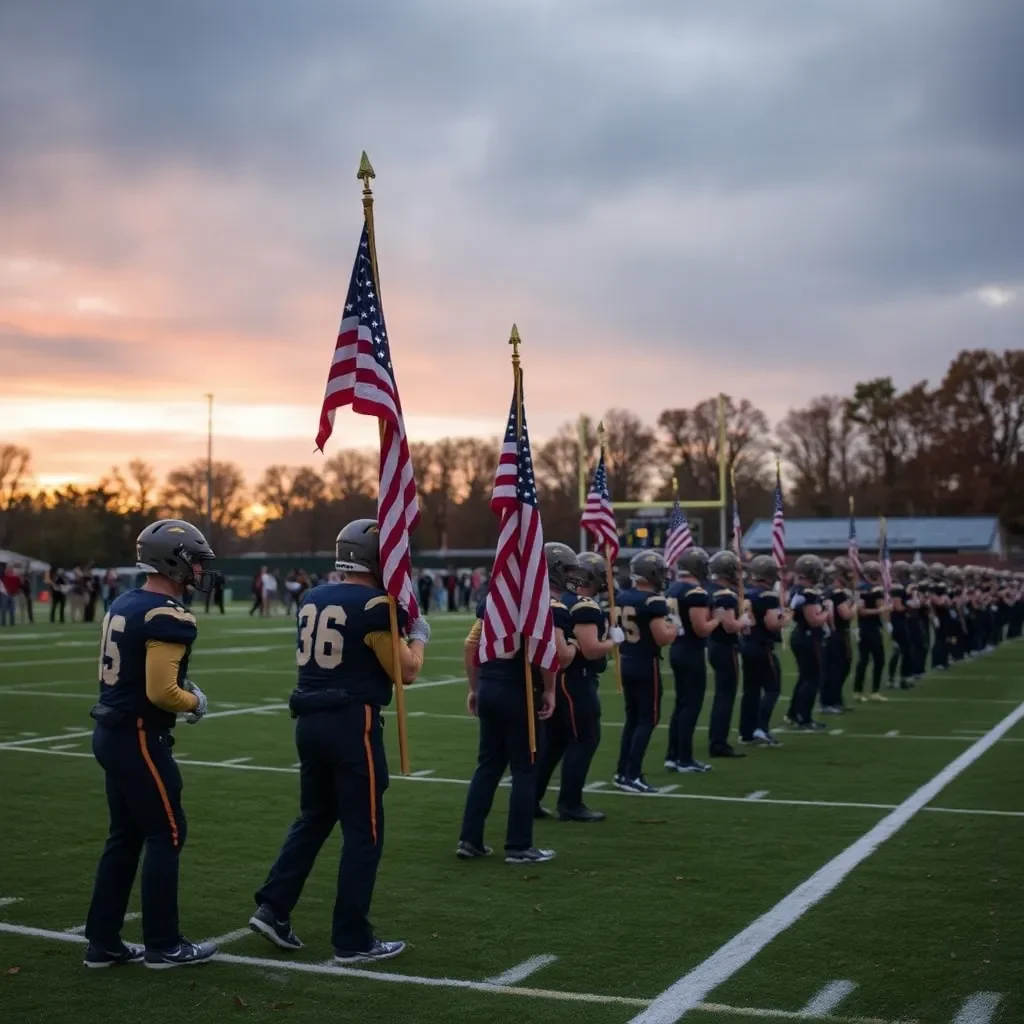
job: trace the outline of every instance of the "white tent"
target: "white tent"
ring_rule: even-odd
[[[7,564],[20,569],[28,564],[30,573],[44,573],[50,569],[50,565],[48,563],[22,555],[12,551],[0,549],[0,564]]]

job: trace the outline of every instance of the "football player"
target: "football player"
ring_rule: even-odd
[[[793,628],[790,638],[790,645],[797,663],[797,677],[786,720],[801,729],[810,730],[824,729],[825,725],[813,719],[813,709],[820,689],[822,676],[822,648],[827,629],[828,611],[821,588],[824,575],[824,564],[818,556],[806,553],[797,559],[794,566],[794,583],[789,596],[789,603],[793,613]]]
[[[741,569],[739,560],[731,550],[721,550],[711,557],[708,568],[711,581],[712,605],[718,615],[717,626],[709,636],[708,659],[714,675],[715,687],[708,727],[709,756],[738,758],[746,755],[730,746],[728,739],[739,682],[739,634],[753,625],[753,619],[747,614],[740,614],[738,592]]]
[[[300,766],[300,813],[292,825],[262,887],[255,894],[257,909],[248,924],[280,949],[293,950],[303,947],[290,925],[290,917],[319,852],[338,822],[342,831],[342,846],[332,924],[333,959],[340,964],[383,961],[401,954],[406,943],[377,939],[368,917],[384,840],[383,795],[389,783],[381,710],[391,703],[395,679],[411,685],[421,670],[431,627],[421,617],[408,625],[404,608],[398,611],[399,628],[408,636],[399,645],[399,664],[395,665],[390,628],[390,600],[382,584],[378,523],[373,519],[358,519],[346,525],[336,538],[336,569],[345,574],[342,582],[322,584],[307,591],[297,617],[297,684],[289,699]]]
[[[187,677],[189,659],[197,634],[196,620],[182,602],[189,589],[208,590],[216,574],[208,568],[215,554],[199,529],[182,520],[161,520],[146,527],[137,538],[137,567],[147,575],[144,587],[124,593],[113,601],[102,623],[99,669],[99,701],[89,713],[94,720],[93,752],[104,772],[110,832],[99,862],[85,930],[88,945],[84,961],[86,968],[100,968],[144,961],[148,968],[163,969],[208,962],[218,951],[213,943],[191,943],[180,934],[178,913],[179,858],[186,838],[186,821],[181,802],[182,779],[172,754],[174,724],[179,713],[192,725],[207,713],[207,698]],[[146,853],[141,882],[144,949],[123,943],[120,933],[143,847]]]
[[[619,627],[609,627],[607,617],[594,599],[606,588],[605,560],[595,552],[582,553],[577,557],[565,544],[547,544],[545,548],[552,584],[562,590],[559,602],[568,612],[567,631],[576,650],[575,657],[557,678],[555,713],[547,723],[545,749],[538,781],[538,816],[548,817],[540,803],[555,767],[562,762],[557,811],[560,820],[590,823],[604,820],[604,813],[592,810],[583,803],[583,790],[591,763],[600,741],[600,703],[598,691],[599,677],[606,667],[608,656],[625,636]]]
[[[852,563],[846,556],[839,556],[832,561],[824,600],[831,605],[830,628],[823,645],[824,660],[820,698],[821,712],[831,714],[840,714],[846,711],[843,695],[843,689],[852,665],[851,623],[856,613],[854,594],[854,572]]]
[[[928,667],[928,659],[931,643],[931,589],[927,564],[916,558],[911,564],[911,576],[913,597],[916,604],[915,615],[920,642],[916,646],[916,664],[911,678],[916,681],[922,678]]]
[[[870,699],[864,695],[864,685],[869,659],[872,664],[872,689],[870,700],[881,702],[888,700],[880,692],[885,659],[882,630],[885,611],[885,596],[882,584],[882,571],[880,563],[872,560],[862,565],[863,580],[859,588],[857,609],[858,623],[858,656],[854,679],[854,691],[857,700],[862,702]]]
[[[617,595],[617,610],[624,637],[620,655],[625,714],[618,764],[613,784],[620,790],[642,794],[656,793],[658,789],[646,781],[643,771],[643,762],[653,731],[659,725],[663,693],[661,670],[661,649],[674,641],[679,633],[663,593],[668,579],[668,567],[662,555],[653,551],[645,551],[633,556],[629,567],[631,587]]]
[[[749,631],[741,635],[740,644],[743,672],[743,689],[740,708],[739,731],[742,743],[776,747],[782,744],[771,734],[770,721],[781,691],[780,662],[775,652],[775,645],[781,642],[784,614],[780,607],[779,597],[774,588],[779,578],[779,570],[772,555],[759,555],[754,557],[749,566],[750,585],[745,594],[753,623]]]
[[[904,690],[912,688],[914,684],[910,680],[913,659],[908,616],[909,612],[908,603],[910,599],[907,588],[910,583],[910,565],[905,560],[892,562],[892,574],[893,584],[890,591],[891,607],[892,646],[888,667],[888,686],[893,689],[896,685],[896,673],[899,668],[899,687]]]
[[[496,790],[507,767],[512,774],[505,844],[505,862],[509,864],[535,864],[553,860],[556,851],[534,846],[533,824],[538,812],[538,761],[545,756],[541,723],[548,723],[555,711],[557,673],[527,665],[522,645],[509,655],[479,662],[479,648],[486,605],[486,596],[477,605],[477,618],[464,644],[464,660],[469,688],[467,708],[479,721],[478,763],[469,786],[456,856],[465,861],[491,855],[492,849],[484,844],[484,830]],[[577,651],[571,637],[571,623],[564,603],[552,596],[552,614],[560,674],[574,659]],[[572,578],[574,587],[581,578],[573,551],[565,545],[551,545],[554,568],[548,563],[549,583],[553,596]],[[534,694],[537,758],[530,750],[526,697],[527,669]],[[555,723],[555,742],[561,733],[561,723]]]
[[[945,578],[946,568],[941,562],[935,562],[928,567],[931,620],[933,632],[932,655],[932,668],[942,672],[948,667],[949,657],[949,637],[950,605],[949,590]]]
[[[679,559],[676,566],[676,578],[668,590],[668,606],[678,625],[678,636],[671,646],[669,656],[674,679],[675,703],[669,726],[668,748],[665,761],[665,769],[683,773],[696,773],[710,771],[712,766],[693,757],[693,737],[706,694],[707,682],[706,651],[707,639],[718,625],[718,619],[711,609],[711,598],[707,591],[709,556],[702,547],[690,547]]]

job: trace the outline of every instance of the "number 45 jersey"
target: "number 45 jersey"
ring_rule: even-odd
[[[355,702],[379,707],[388,706],[393,696],[392,676],[388,668],[393,665],[390,629],[389,599],[385,591],[374,587],[343,582],[317,586],[307,592],[298,613],[297,660],[298,680],[289,702],[292,712],[298,714],[338,707]],[[399,628],[404,633],[407,622],[406,612],[399,607]]]
[[[175,713],[158,707],[147,697],[147,662],[168,667],[168,673],[180,685],[186,677],[191,648],[197,636],[196,619],[181,603],[167,596],[136,588],[116,598],[103,620],[99,666],[99,703],[120,712],[134,720],[141,718],[150,727],[173,728],[176,718]]]

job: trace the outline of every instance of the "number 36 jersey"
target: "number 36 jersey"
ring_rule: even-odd
[[[385,591],[374,587],[343,582],[317,586],[306,593],[297,618],[298,629],[296,658],[298,670],[297,686],[290,700],[291,709],[298,714],[356,702],[381,707],[391,703],[393,691],[391,673],[384,667],[393,665],[390,630],[389,600]],[[398,607],[399,627],[404,632],[408,620],[404,610]]]

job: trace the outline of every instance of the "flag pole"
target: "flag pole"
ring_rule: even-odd
[[[853,590],[852,597],[854,612],[854,616],[857,627],[859,628],[859,587],[860,581],[858,567],[859,558],[852,560]],[[854,524],[855,516],[855,503],[854,498],[851,494],[848,498],[850,522]]]
[[[738,502],[735,473],[735,462],[730,468],[730,478],[733,500],[733,527],[735,551],[739,566],[738,577],[738,616],[744,614],[745,598],[745,589],[743,575],[743,565],[739,532],[737,528],[738,512]]]
[[[402,677],[400,651],[401,637],[399,628],[396,599],[389,594],[388,598],[394,682],[395,706],[398,728],[400,771],[402,775],[410,775],[410,763],[408,745],[406,702]],[[372,269],[378,296],[380,295],[380,279],[378,268],[375,235],[373,205],[374,199],[370,182],[376,175],[364,150],[361,155],[357,177],[363,183],[362,200]],[[379,436],[383,444],[384,423],[379,420]]]
[[[537,750],[536,737],[535,710],[532,675],[532,666],[530,660],[528,638],[520,632],[520,640],[523,654],[525,677],[525,689],[529,747],[532,759]],[[516,430],[517,452],[521,445],[523,417],[522,402],[522,379],[519,349],[521,341],[517,327],[514,323],[511,329],[509,342],[513,350],[512,359],[516,416]]]
[[[879,518],[879,564],[884,568],[883,553],[887,546],[887,524],[885,515]],[[883,621],[888,625],[891,621],[890,606],[890,591],[886,588],[884,595]],[[886,577],[883,576],[883,583]]]
[[[779,568],[780,592],[780,607],[784,609],[786,605],[785,558],[783,558],[783,563]],[[779,456],[776,456],[777,486],[779,490],[780,498],[782,493],[781,486],[781,462]]]
[[[614,575],[611,557],[611,546],[605,543],[604,550],[606,573],[606,586],[608,595],[609,613],[609,620],[612,626],[618,625],[615,597]],[[613,647],[613,660],[616,680],[617,692],[621,694],[622,690],[621,656],[618,644]],[[601,459],[605,456],[605,431],[602,420],[597,427]]]

